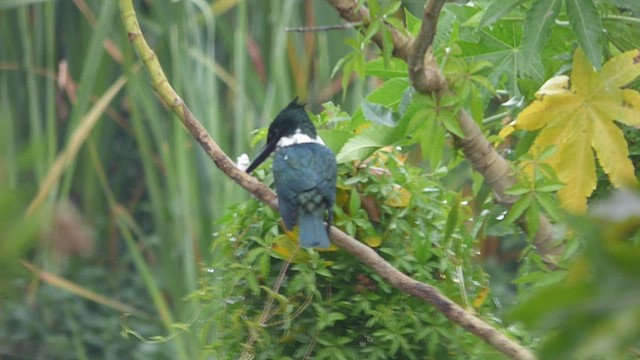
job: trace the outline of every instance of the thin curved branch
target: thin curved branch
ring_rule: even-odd
[[[420,92],[439,96],[449,91],[447,82],[434,60],[431,48],[440,11],[446,0],[429,0],[425,7],[420,32],[414,40],[410,35],[403,35],[401,41],[396,42],[396,36],[393,37],[394,41],[394,55],[406,61],[409,65],[409,76],[413,86]],[[506,194],[506,190],[517,182],[507,161],[501,156],[497,152],[488,141],[477,124],[466,110],[461,110],[457,116],[459,124],[465,134],[465,138],[456,138],[456,142],[464,152],[465,156],[475,170],[483,176],[493,191],[498,202],[511,206],[519,197]],[[541,215],[538,229],[533,241],[544,262],[551,268],[555,268],[558,261],[564,250],[564,244],[557,241],[553,235],[553,227],[546,216]],[[365,24],[369,22],[369,12],[362,8],[357,8],[355,0],[327,0],[338,12],[343,19],[353,22],[361,21]],[[382,49],[383,43],[381,38],[374,36],[373,40]],[[526,230],[526,225],[524,219],[519,219],[519,225]],[[400,33],[394,28],[388,27],[392,34]]]
[[[530,351],[508,337],[478,317],[468,312],[430,285],[416,281],[395,268],[373,250],[335,227],[331,228],[331,238],[334,243],[357,258],[375,271],[391,285],[402,291],[417,297],[434,306],[451,320],[482,339],[510,357],[518,359],[534,359],[535,357]],[[120,0],[121,15],[129,38],[149,72],[153,86],[164,103],[170,107],[214,162],[219,169],[241,186],[273,209],[277,209],[276,195],[273,191],[252,177],[239,170],[227,155],[223,152],[169,84],[155,55],[146,42],[141,32],[131,0]]]

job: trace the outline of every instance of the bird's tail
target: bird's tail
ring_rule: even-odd
[[[299,218],[299,236],[301,247],[307,247],[328,248],[330,245],[327,230],[323,224],[321,217],[315,216],[312,214],[301,214]]]

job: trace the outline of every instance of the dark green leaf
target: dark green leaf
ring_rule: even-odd
[[[532,6],[526,15],[523,26],[522,50],[524,57],[524,61],[531,65],[540,63],[540,55],[542,47],[544,46],[551,31],[551,26],[557,17],[562,5],[562,0],[537,0]]]
[[[487,7],[478,25],[480,28],[491,25],[498,20],[503,16],[507,14],[515,7],[525,1],[523,0],[493,0]]]
[[[595,5],[592,0],[565,0],[565,4],[568,18],[572,29],[577,38],[577,42],[596,69],[601,67],[603,59],[603,47],[604,45],[602,33],[602,26],[599,13]]]

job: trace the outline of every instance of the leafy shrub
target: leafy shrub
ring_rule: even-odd
[[[297,234],[284,233],[279,214],[254,199],[230,208],[219,224],[221,229],[214,238],[213,249],[217,259],[208,271],[210,275],[199,291],[201,299],[213,305],[203,335],[207,350],[218,358],[233,357],[244,350],[257,353],[257,358],[300,358],[311,355],[316,359],[346,359],[361,356],[372,359],[404,359],[458,357],[494,353],[492,349],[450,322],[441,314],[423,302],[391,287],[374,272],[347,253],[336,249],[326,251],[306,250],[297,247]],[[340,166],[335,225],[373,247],[396,268],[419,280],[436,286],[447,295],[470,309],[489,314],[494,310],[492,303],[483,301],[487,283],[483,272],[474,262],[474,224],[483,220],[466,221],[471,215],[471,208],[458,194],[443,188],[438,174],[424,175],[424,170],[408,164],[397,150],[389,148],[378,152],[365,164]],[[258,170],[257,177],[270,182],[270,171]]]

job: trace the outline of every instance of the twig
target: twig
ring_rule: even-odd
[[[395,268],[373,250],[335,227],[331,227],[331,240],[337,245],[354,256],[374,270],[391,285],[432,305],[451,320],[511,357],[519,359],[534,359],[533,354],[528,350],[476,316],[468,312],[430,285],[416,281]],[[214,162],[219,169],[245,189],[272,208],[277,209],[276,197],[274,192],[254,178],[239,170],[236,166],[214,141],[201,124],[197,120],[169,84],[157,59],[142,36],[131,0],[120,0],[121,14],[129,38],[148,70],[154,87],[165,104],[170,107]]]
[[[319,32],[335,30],[351,29],[362,25],[362,22],[349,22],[341,24],[310,27],[289,27],[285,28],[285,31],[290,32]]]

